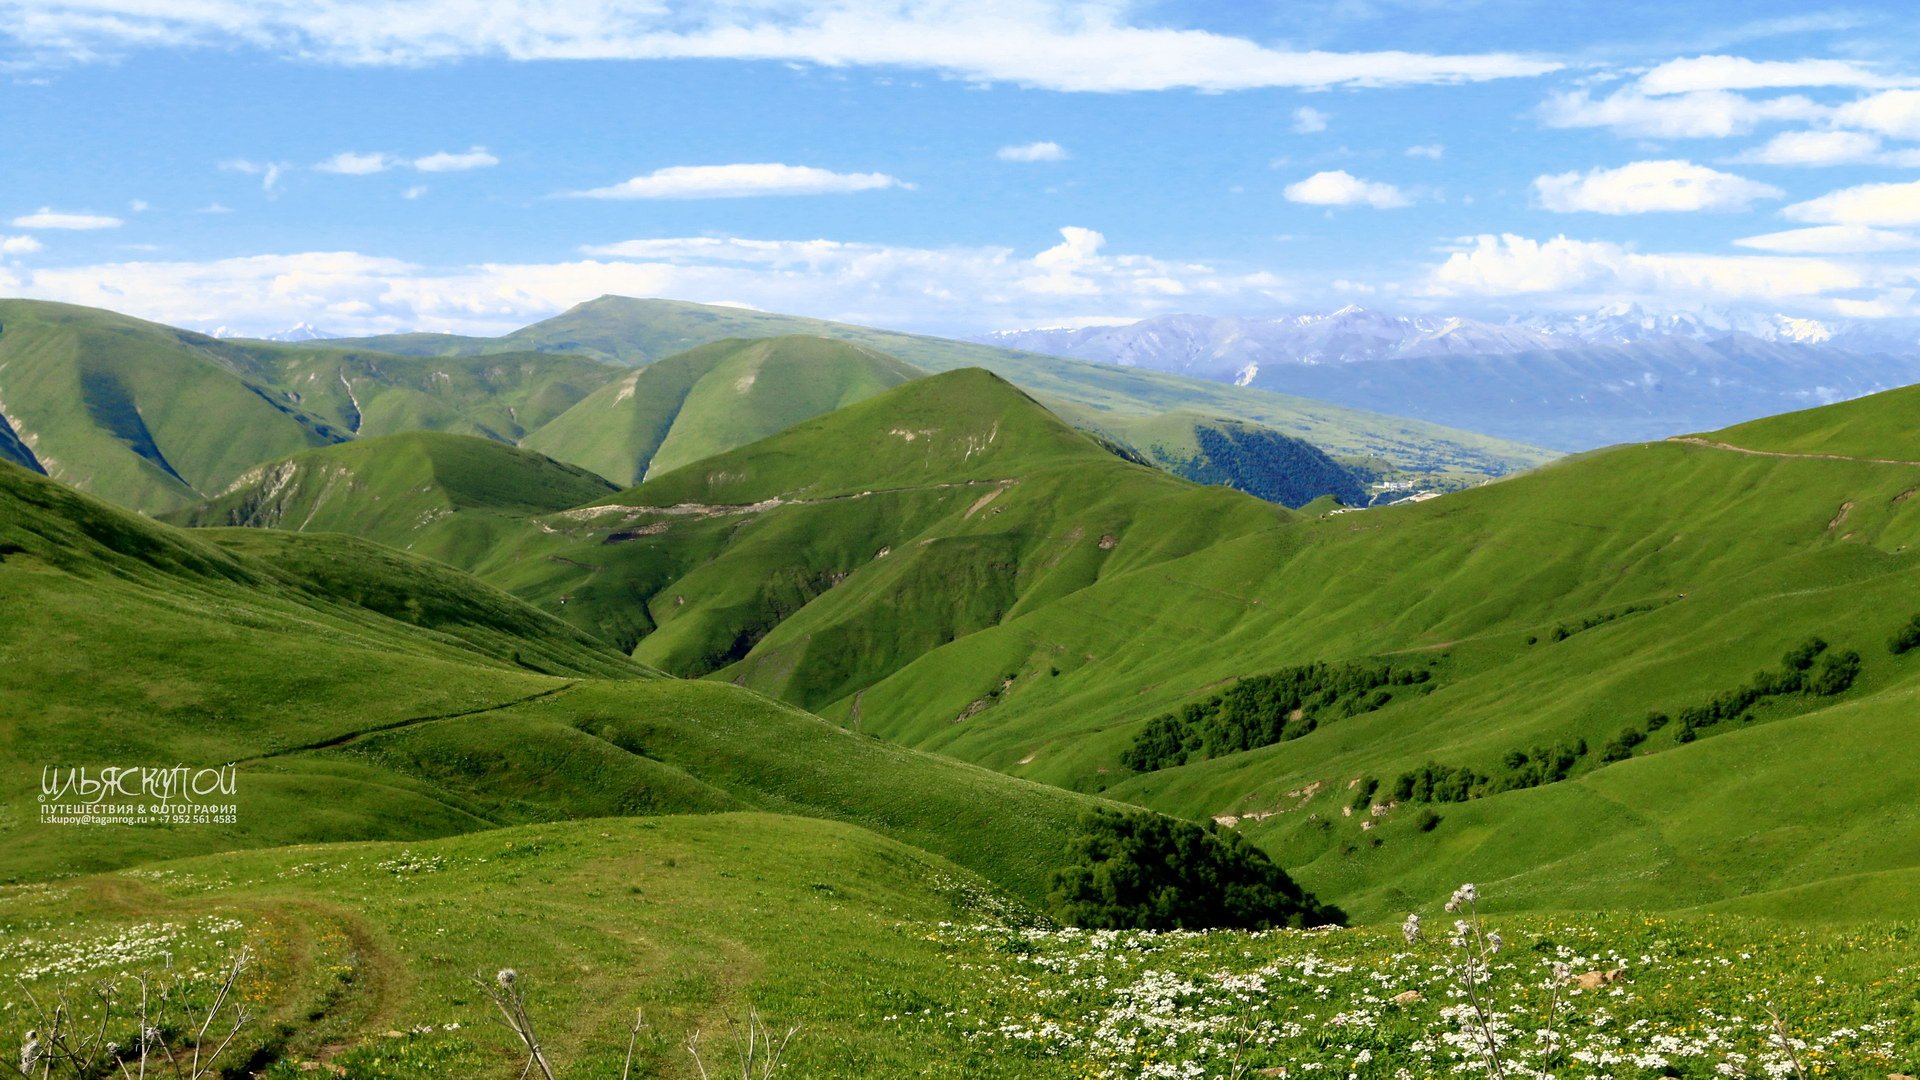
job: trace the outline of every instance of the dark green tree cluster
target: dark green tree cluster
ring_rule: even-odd
[[[1721,692],[1706,702],[1681,709],[1676,717],[1679,728],[1675,740],[1682,743],[1694,741],[1698,729],[1742,718],[1757,704],[1768,698],[1798,694],[1830,696],[1839,694],[1850,688],[1860,673],[1861,655],[1855,650],[1834,651],[1820,638],[1812,637],[1784,654],[1780,669],[1759,672],[1744,686]]]
[[[1660,605],[1650,604],[1637,604],[1616,611],[1592,615],[1576,623],[1557,625],[1549,636],[1551,641],[1559,642],[1577,633],[1597,627],[1625,616],[1653,610]]]
[[[1057,919],[1072,926],[1102,929],[1294,928],[1345,923],[1345,913],[1312,897],[1243,836],[1212,824],[1203,826],[1157,814],[1097,810],[1084,819],[1069,846],[1068,863],[1054,874],[1050,899]]]
[[[1314,663],[1242,680],[1221,693],[1150,721],[1122,754],[1121,763],[1133,771],[1145,772],[1274,744],[1309,734],[1324,720],[1344,718],[1379,709],[1393,700],[1393,687],[1414,687],[1429,683],[1432,676],[1427,667]]]
[[[1899,629],[1888,642],[1888,651],[1895,655],[1901,655],[1920,646],[1920,613],[1910,617],[1910,621]]]
[[[1811,637],[1784,654],[1780,668],[1759,672],[1744,686],[1719,693],[1705,703],[1684,708],[1673,718],[1662,712],[1650,712],[1643,725],[1629,725],[1600,749],[1599,762],[1605,764],[1626,760],[1656,732],[1676,722],[1675,743],[1694,742],[1701,728],[1744,717],[1755,705],[1770,697],[1793,695],[1833,696],[1848,690],[1860,674],[1861,656],[1854,650],[1834,651],[1819,637]],[[1398,776],[1392,793],[1396,802],[1458,802],[1506,791],[1534,787],[1567,779],[1590,751],[1585,739],[1573,743],[1508,751],[1501,760],[1502,771],[1492,775],[1432,762]]]
[[[1218,428],[1203,424],[1194,428],[1199,453],[1189,459],[1177,460],[1156,447],[1156,456],[1169,471],[1198,483],[1230,486],[1266,500],[1297,509],[1323,495],[1333,495],[1346,506],[1365,506],[1369,499],[1362,479],[1313,445],[1272,431],[1250,428]]]

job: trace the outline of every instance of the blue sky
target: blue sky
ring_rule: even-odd
[[[498,332],[607,292],[721,302],[946,333],[1121,319],[1173,311],[1267,315],[1343,305],[1495,315],[1633,301],[1657,308],[1743,308],[1833,319],[1920,315],[1920,19],[1907,4],[1447,2],[1407,0],[1194,4],[1009,0],[812,3],[492,0],[0,0],[0,292],[94,303],[185,326],[267,332],[302,320],[339,333],[418,328]]]

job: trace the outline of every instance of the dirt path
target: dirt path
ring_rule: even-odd
[[[1900,459],[1861,457],[1836,454],[1804,453],[1758,450],[1696,437],[1676,437],[1665,440],[1669,442],[1688,444],[1754,456],[1778,458],[1847,461],[1865,463],[1920,467],[1920,461]]]
[[[577,686],[579,681],[570,681],[562,685],[519,698],[466,710],[444,714],[408,718],[369,728],[346,733],[317,742],[281,749],[239,761],[235,764],[246,764],[299,753],[337,748],[349,745],[365,737],[429,723],[477,715],[506,709],[561,694]]]

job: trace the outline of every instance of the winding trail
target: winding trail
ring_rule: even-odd
[[[349,745],[365,737],[435,722],[472,716],[503,710],[561,694],[579,685],[579,680],[570,680],[562,685],[519,698],[451,713],[407,718],[369,728],[349,732],[312,743],[289,747],[237,761],[235,764],[247,764],[300,753],[339,748]]]
[[[1667,442],[1688,444],[1753,456],[1794,459],[1829,460],[1916,467],[1920,467],[1920,461],[1912,460],[1850,456],[1837,454],[1770,451],[1748,448],[1692,436],[1676,436],[1668,438]]]

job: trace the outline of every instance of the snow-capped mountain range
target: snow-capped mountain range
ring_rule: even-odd
[[[1455,316],[1389,314],[1350,305],[1330,312],[1263,318],[1167,315],[1122,325],[1001,331],[975,338],[996,346],[1173,372],[1426,419],[1568,450],[1699,430],[1920,381],[1920,322],[1828,321],[1762,312],[1656,312],[1623,303],[1584,315],[1536,314],[1496,321]]]
[[[307,322],[300,322],[283,331],[261,335],[246,334],[221,325],[210,332],[209,336],[220,339],[243,338],[289,343],[332,339],[341,336],[318,329]]]

